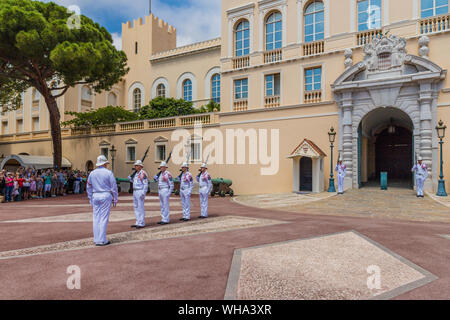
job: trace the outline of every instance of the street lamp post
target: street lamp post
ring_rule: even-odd
[[[335,193],[336,192],[334,179],[333,168],[333,149],[336,136],[336,133],[334,128],[332,126],[330,130],[328,133],[329,137],[329,141],[331,145],[331,161],[330,172],[329,187],[328,192],[333,193]]]
[[[114,144],[110,150],[111,157],[112,167],[112,171],[114,174],[114,163],[117,151],[114,146]]]
[[[445,136],[445,131],[447,127],[444,124],[442,120],[440,120],[438,125],[436,128],[438,136],[440,140],[440,179],[438,183],[438,187],[437,196],[446,197],[447,197],[447,194],[445,188],[445,182],[443,172],[443,140]]]

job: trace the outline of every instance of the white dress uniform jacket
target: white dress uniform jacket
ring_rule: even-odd
[[[182,203],[183,213],[183,218],[188,220],[190,219],[191,207],[191,196],[193,189],[194,185],[194,181],[191,173],[187,171],[181,175],[180,184],[180,195]]]
[[[412,169],[412,172],[415,172],[416,176],[417,194],[419,196],[424,196],[423,187],[424,187],[424,183],[428,176],[428,171],[427,167],[423,162],[421,165],[417,163]]]
[[[109,170],[103,167],[100,167],[92,171],[87,180],[87,191],[90,202],[93,207],[93,224],[94,240],[95,244],[103,244],[107,243],[106,234],[110,211],[112,203],[117,204],[118,200],[118,190],[114,174]]]
[[[209,195],[213,187],[211,177],[207,171],[203,172],[197,176],[197,180],[199,183],[199,192],[201,208],[201,216],[204,217],[208,217],[208,201]]]
[[[338,189],[338,193],[343,193],[344,191],[344,179],[346,175],[346,165],[344,164],[337,164],[335,171],[337,171]]]
[[[170,172],[166,171],[160,174],[159,179],[156,175],[154,178],[158,183],[159,197],[160,201],[162,222],[169,223],[170,221],[170,215],[169,200],[174,188],[173,177]]]
[[[133,180],[130,175],[128,178],[133,184],[133,192],[134,208],[136,219],[136,226],[145,227],[145,197],[148,190],[148,174],[144,170],[140,170],[140,171],[136,173]]]

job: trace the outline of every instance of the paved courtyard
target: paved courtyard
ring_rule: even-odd
[[[383,193],[372,190],[370,199],[369,192],[350,191],[343,196],[327,195],[288,195],[280,196],[238,197],[246,206],[228,198],[215,198],[210,200],[210,218],[206,220],[195,219],[199,214],[198,196],[193,197],[193,220],[188,223],[180,223],[181,214],[180,199],[174,196],[171,201],[172,223],[166,226],[157,226],[159,202],[156,196],[147,197],[148,228],[137,231],[129,227],[134,221],[132,199],[128,194],[121,194],[120,205],[113,210],[107,234],[113,245],[105,247],[92,246],[92,225],[88,200],[81,195],[0,205],[0,299],[265,299],[450,299],[450,218],[450,209],[428,197],[418,200],[410,190],[396,190]],[[81,269],[81,290],[67,289],[67,268],[74,265]],[[369,287],[368,282],[380,285]],[[257,203],[265,208],[253,207]]]

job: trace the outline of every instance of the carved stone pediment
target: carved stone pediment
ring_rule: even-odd
[[[303,142],[298,145],[288,158],[304,157],[315,158],[321,158],[326,156],[326,154],[315,144],[311,141],[307,139],[306,138]]]
[[[369,72],[383,71],[401,67],[403,64],[407,54],[406,49],[406,39],[393,35],[387,36],[385,35],[380,38],[374,38],[372,42],[364,46],[364,50],[365,56],[364,61]]]

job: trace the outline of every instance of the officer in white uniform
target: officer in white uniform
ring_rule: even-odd
[[[136,224],[131,226],[133,228],[140,229],[146,227],[145,220],[145,197],[148,190],[148,175],[143,169],[143,164],[141,160],[137,160],[135,164],[136,173],[133,179],[130,175],[128,178],[133,184],[133,192],[134,208],[136,219]]]
[[[418,159],[418,163],[412,168],[412,172],[415,172],[416,176],[417,193],[417,197],[419,197],[423,198],[424,197],[423,186],[424,188],[424,183],[428,176],[428,170],[426,164],[422,163],[423,159],[419,156]]]
[[[174,187],[173,177],[169,171],[167,171],[167,163],[163,161],[159,168],[161,172],[160,176],[155,175],[154,179],[158,184],[159,195],[161,210],[161,214],[162,220],[157,224],[164,225],[169,224],[170,220],[170,216],[169,201],[171,195]]]
[[[200,173],[197,177],[197,181],[199,182],[199,190],[201,210],[201,214],[200,218],[204,219],[208,217],[208,201],[209,195],[213,186],[212,184],[211,177],[207,171],[207,163],[203,163],[200,169]]]
[[[337,170],[338,191],[338,194],[343,194],[344,192],[344,179],[346,175],[346,166],[347,165],[343,164],[342,158],[340,158],[337,165],[335,169],[336,172]]]
[[[102,155],[97,158],[96,169],[90,173],[87,182],[87,191],[90,202],[93,207],[93,223],[94,243],[98,246],[105,246],[111,243],[106,239],[106,233],[112,203],[115,207],[118,201],[118,189],[114,175],[107,167],[108,162],[105,156]]]
[[[194,184],[194,181],[192,175],[189,171],[189,164],[186,162],[182,164],[182,173],[180,177],[180,195],[182,203],[183,213],[183,218],[180,219],[180,221],[190,221],[191,205],[191,196]]]

